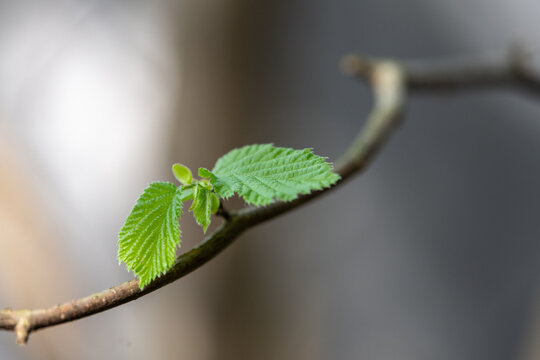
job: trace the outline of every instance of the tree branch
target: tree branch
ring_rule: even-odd
[[[511,57],[511,61],[499,66],[482,63],[474,65],[450,66],[436,69],[425,67],[415,68],[387,60],[374,60],[356,56],[349,56],[344,59],[344,68],[349,74],[369,80],[374,94],[374,106],[362,130],[349,148],[336,164],[336,170],[343,178],[332,187],[305,195],[291,202],[278,202],[266,207],[256,208],[248,208],[229,213],[222,208],[220,214],[225,220],[224,224],[198,246],[179,256],[171,270],[148,285],[144,290],[140,290],[136,279],[92,295],[45,309],[23,310],[0,309],[0,329],[14,331],[17,336],[17,343],[24,344],[32,331],[86,317],[112,308],[136,299],[160,288],[188,274],[209,261],[237,239],[242,232],[258,224],[296,208],[338,186],[353,175],[363,170],[375,156],[399,122],[404,109],[406,88],[413,90],[426,90],[444,88],[460,89],[476,86],[485,86],[518,84],[529,90],[540,93],[540,80],[525,63],[521,57]]]
[[[215,215],[220,216],[226,221],[230,221],[231,220],[231,216],[229,212],[224,206],[222,201],[220,199],[219,207]]]
[[[459,90],[501,87],[516,87],[540,96],[540,76],[533,68],[531,64],[531,56],[520,46],[513,46],[506,57],[500,61],[480,60],[460,60],[456,59],[437,63],[405,63],[401,63],[406,78],[407,88],[412,91]],[[350,55],[344,59],[344,68],[350,75],[363,77],[363,71],[357,63],[358,56]]]
[[[286,203],[277,203],[263,208],[249,208],[232,213],[222,212],[226,220],[222,226],[195,248],[179,256],[171,270],[154,281],[141,291],[136,279],[98,293],[49,308],[32,310],[17,310],[5,309],[0,311],[0,329],[16,331],[18,344],[25,344],[31,331],[71,321],[98,313],[136,299],[160,288],[182,277],[206,263],[232,243],[241,233],[249,228],[297,207],[331,189],[327,188]],[[370,80],[375,94],[375,106],[362,132],[343,157],[338,163],[336,171],[343,177],[340,183],[363,168],[375,154],[389,134],[401,114],[404,102],[403,79],[403,72],[396,63],[385,61],[377,62],[365,59],[361,60],[369,65],[363,75]]]

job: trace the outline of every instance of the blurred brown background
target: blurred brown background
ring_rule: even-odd
[[[406,59],[431,59],[472,55],[503,56],[510,42],[519,38],[537,57],[540,3],[530,0],[380,1],[283,1],[252,3],[232,0],[180,1],[4,1],[0,5],[0,307],[42,307],[95,292],[132,278],[116,260],[116,235],[138,195],[151,180],[171,180],[170,163],[179,161],[192,167],[212,167],[216,158],[237,145],[266,142],[298,148],[309,147],[334,161],[354,137],[371,105],[367,86],[341,75],[337,66],[342,55],[351,52]],[[27,347],[16,347],[13,333],[0,333],[0,359],[171,359],[539,359],[540,325],[536,324],[540,270],[540,120],[540,100],[501,89],[492,91],[411,96],[405,123],[367,172],[335,192],[295,212],[250,231],[214,261],[184,279],[139,300],[84,320],[33,333]],[[184,252],[202,240],[202,232],[187,215],[182,219]]]

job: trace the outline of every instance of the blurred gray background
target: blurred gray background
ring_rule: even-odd
[[[513,40],[524,42],[538,60],[540,3],[532,0],[379,1],[319,1],[299,0],[252,3],[238,0],[171,1],[5,1],[0,4],[0,307],[44,307],[102,290],[133,277],[116,261],[116,234],[139,194],[150,181],[171,180],[170,163],[212,167],[215,159],[235,146],[264,142],[297,148],[313,147],[315,152],[336,160],[359,129],[372,103],[368,86],[340,74],[338,63],[350,51],[373,56],[430,60],[472,56],[502,57]],[[540,359],[540,225],[540,101],[528,94],[499,90],[411,95],[405,122],[366,173],[304,208],[252,230],[210,264],[159,291],[118,308],[79,321],[36,332],[26,347],[17,347],[13,333],[0,332],[0,358],[5,359],[386,359]],[[204,237],[189,215],[181,220],[184,231],[181,252],[190,249]]]

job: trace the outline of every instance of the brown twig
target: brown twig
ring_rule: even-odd
[[[195,248],[179,256],[171,270],[141,290],[136,279],[92,295],[46,309],[20,310],[0,309],[0,329],[15,331],[18,344],[24,344],[32,331],[78,319],[95,314],[134,300],[158,289],[188,274],[212,259],[234,241],[243,231],[295,208],[336,187],[344,181],[365,168],[388,138],[399,121],[403,112],[406,90],[457,89],[479,86],[508,85],[518,85],[540,94],[540,79],[526,63],[521,53],[513,53],[509,60],[501,65],[491,65],[486,63],[458,65],[436,68],[422,67],[416,68],[386,60],[374,60],[356,56],[349,56],[344,59],[343,68],[350,74],[368,79],[374,92],[375,103],[366,123],[356,139],[337,163],[336,170],[342,177],[341,181],[334,186],[300,197],[294,201],[285,203],[281,202],[260,208],[249,208],[228,214],[222,207],[219,214],[226,220],[222,226]]]
[[[447,60],[443,62],[400,62],[406,77],[407,88],[412,91],[433,92],[437,90],[453,91],[471,89],[503,87],[516,87],[530,92],[536,95],[540,95],[540,77],[531,65],[530,56],[521,46],[516,45],[511,48],[506,57],[498,61],[477,59]],[[362,58],[354,55],[350,55],[345,58],[344,65],[344,70],[351,75],[363,77],[364,70],[358,64],[357,60]]]

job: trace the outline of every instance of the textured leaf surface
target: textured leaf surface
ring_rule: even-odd
[[[156,182],[149,185],[140,197],[127,219],[119,234],[118,249],[118,262],[124,262],[129,270],[133,270],[140,280],[139,287],[143,288],[154,279],[169,270],[174,263],[176,250],[180,240],[180,233],[178,222],[181,214],[182,198],[181,188],[176,188],[173,184],[165,182]]]
[[[317,190],[334,184],[341,177],[332,171],[332,166],[323,158],[313,154],[311,149],[297,150],[280,147],[275,147],[271,144],[247,146],[233,150],[219,159],[212,172],[216,178],[211,179],[215,191],[220,197],[227,198],[236,193],[242,197],[248,203],[256,205],[267,205],[276,199],[287,201],[297,198],[298,194],[306,194],[313,190]]]
[[[212,206],[213,202],[212,197],[213,196],[212,191],[204,186],[197,184],[197,186],[195,189],[193,203],[190,209],[191,210],[196,221],[199,225],[203,227],[205,233],[211,222]]]

